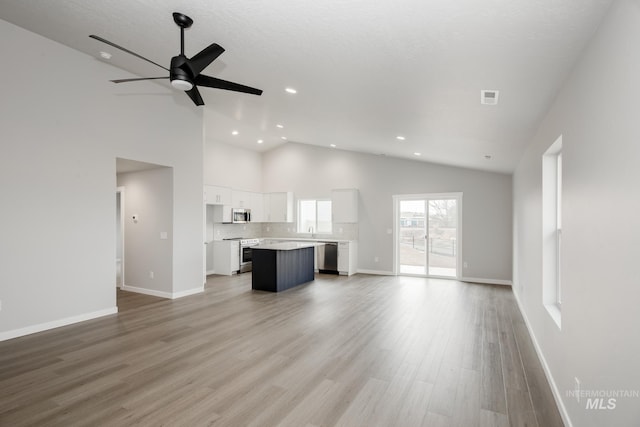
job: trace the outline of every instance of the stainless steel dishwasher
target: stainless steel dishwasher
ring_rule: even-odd
[[[318,242],[324,244],[316,248],[317,258],[317,267],[319,272],[322,273],[338,274],[338,246],[337,242]]]

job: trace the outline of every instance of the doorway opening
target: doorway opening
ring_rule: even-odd
[[[173,289],[173,168],[166,166],[117,157],[115,163],[116,168],[115,251],[115,259],[116,305],[120,304],[119,297],[124,291],[152,295],[171,299]]]
[[[430,194],[394,196],[395,234],[395,268],[396,274],[413,276],[449,278],[456,279],[460,277],[461,219],[462,193]]]

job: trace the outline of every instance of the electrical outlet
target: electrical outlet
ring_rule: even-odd
[[[377,256],[375,257],[374,258],[374,262],[377,263],[379,262],[379,257]]]
[[[574,377],[575,382],[574,387],[575,395],[577,402],[580,402],[580,380],[576,377]]]
[[[463,262],[463,268],[468,268],[468,264],[465,260],[465,262]]]
[[[154,279],[154,272],[152,271],[149,272],[149,277],[150,279]]]

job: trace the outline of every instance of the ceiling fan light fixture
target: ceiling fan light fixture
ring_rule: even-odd
[[[177,79],[175,79],[171,81],[171,85],[175,88],[179,90],[186,91],[193,89],[193,83],[187,80]]]
[[[168,78],[172,86],[186,93],[196,106],[203,106],[204,102],[197,87],[206,87],[256,95],[260,96],[263,91],[255,88],[205,75],[201,72],[226,50],[216,43],[211,44],[190,58],[184,56],[184,30],[193,24],[193,20],[182,13],[173,12],[174,21],[180,29],[180,53],[171,58],[171,63],[169,68],[142,56],[132,51],[96,35],[90,35],[89,37],[150,63],[168,72]],[[150,77],[110,80],[114,83],[120,83],[144,80],[150,80],[167,79],[166,73],[164,77]]]

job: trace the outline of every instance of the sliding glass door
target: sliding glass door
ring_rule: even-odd
[[[399,274],[435,277],[444,277],[455,278],[459,277],[459,234],[460,205],[461,195],[457,193],[413,196],[396,196],[396,207],[397,229],[396,237],[397,270]]]

